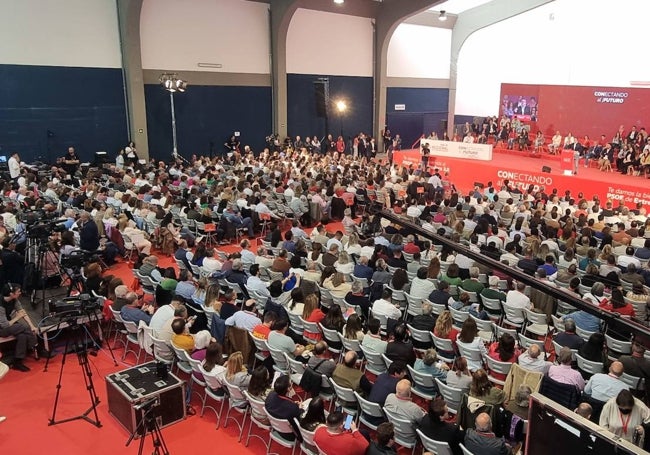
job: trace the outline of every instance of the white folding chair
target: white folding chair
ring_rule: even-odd
[[[448,408],[451,413],[456,414],[459,412],[462,399],[463,395],[463,390],[448,386],[443,382],[437,378],[435,380],[440,393],[443,397],[446,403]]]
[[[512,366],[512,362],[506,362],[498,361],[488,356],[487,355],[486,360],[488,368],[488,379],[494,384],[502,386],[505,384],[505,380],[498,379],[492,374],[495,373],[502,374],[505,376],[507,376]]]
[[[420,429],[416,429],[416,433],[419,437],[425,450],[433,454],[438,455],[453,455],[448,443],[434,440],[424,435]]]
[[[381,354],[367,348],[360,344],[360,348],[364,355],[365,362],[364,366],[364,370],[369,372],[375,375],[379,375],[387,371],[387,367],[382,358]]]
[[[378,424],[377,422],[386,420],[382,407],[377,403],[371,402],[363,398],[355,390],[354,394],[358,403],[359,403],[360,411],[358,415],[358,422],[364,425],[374,431],[376,431]]]
[[[410,454],[414,455],[417,444],[417,439],[415,435],[413,435],[413,426],[410,421],[397,416],[396,414],[391,412],[384,407],[383,409],[388,419],[394,426],[394,442],[403,447],[412,449]]]
[[[291,449],[291,455],[294,455],[298,442],[297,438],[290,440],[284,437],[283,434],[294,434],[294,429],[288,420],[276,418],[269,414],[267,410],[264,409],[270,424],[271,430],[269,433],[269,439],[267,447],[267,455],[269,454],[273,442],[277,443],[283,447]]]
[[[415,395],[429,401],[434,399],[437,394],[437,387],[433,377],[429,374],[425,374],[417,371],[409,365],[407,365],[410,376],[414,383],[411,392]]]
[[[249,419],[249,423],[245,445],[247,448],[251,438],[256,438],[263,442],[268,453],[270,440],[269,442],[261,436],[252,434],[252,428],[254,423],[257,428],[269,433],[271,429],[265,408],[265,402],[249,395],[247,391],[243,391],[243,394],[247,399],[250,406]]]

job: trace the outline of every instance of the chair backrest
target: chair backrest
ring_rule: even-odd
[[[538,313],[530,309],[525,309],[524,312],[526,321],[530,324],[548,325],[547,318],[546,313]]]
[[[645,379],[640,377],[630,375],[626,373],[623,373],[620,379],[632,389],[635,390],[645,390]]]
[[[540,340],[534,339],[527,337],[520,333],[518,335],[520,346],[524,349],[528,349],[529,345],[536,344],[540,349],[543,353],[545,350],[545,345],[544,340]]]
[[[453,455],[448,443],[434,440],[426,436],[422,433],[420,429],[416,429],[416,432],[420,439],[425,450],[433,454],[438,455]]]
[[[469,361],[478,362],[483,363],[483,355],[479,349],[472,348],[464,346],[460,343],[457,344],[461,356],[465,357]]]
[[[276,369],[284,373],[288,373],[289,369],[289,365],[286,359],[284,352],[280,350],[276,350],[269,347],[269,351],[273,359],[275,365],[274,366]]]
[[[436,385],[433,378],[430,374],[425,374],[417,371],[409,365],[407,365],[408,370],[416,388],[420,388],[428,390],[435,389]]]
[[[203,377],[206,384],[210,389],[215,390],[221,389],[223,386],[222,379],[222,375],[211,372],[207,372],[201,363],[198,368]]]
[[[335,345],[339,344],[339,339],[337,330],[329,329],[326,328],[320,323],[318,324],[322,332],[324,337],[330,346],[329,346],[331,351],[332,349],[332,343]]]
[[[369,284],[367,279],[365,278],[360,278],[353,275],[351,275],[351,278],[353,282],[357,282],[361,283],[364,289],[369,287]]]
[[[332,387],[333,388],[338,399],[345,402],[352,403],[356,402],[356,398],[352,389],[340,386],[329,377],[329,381]]]
[[[482,296],[481,297],[484,308],[488,311],[492,313],[502,313],[503,311],[501,301],[498,299],[493,299]]]
[[[266,340],[252,336],[251,337],[251,338],[257,350],[261,352],[270,352],[270,349]]]
[[[301,362],[297,360],[293,359],[288,355],[285,352],[285,358],[288,365],[292,373],[299,374],[301,375],[304,374],[306,367],[304,366],[306,365]]]
[[[320,334],[321,332],[320,327],[318,323],[310,322],[306,321],[301,317],[300,319],[303,329],[304,332],[306,332],[314,334]]]
[[[263,421],[267,419],[267,415],[265,409],[265,402],[250,395],[247,391],[243,391],[243,394],[250,406],[250,414],[256,423],[256,424],[260,425]]]
[[[565,330],[564,321],[560,318],[554,315],[551,315],[553,325],[558,332],[564,332]]]
[[[494,359],[487,355],[486,360],[489,370],[488,378],[493,382],[502,386],[505,381],[496,378],[491,374],[494,373],[501,374],[507,376],[512,366],[512,362],[506,362],[498,361]]]
[[[138,327],[135,322],[129,321],[123,321],[123,323],[126,329],[129,333],[129,334],[133,334],[137,335],[138,331]]]
[[[422,304],[425,299],[418,297],[414,297],[407,293],[404,293],[408,304],[408,311],[407,309],[408,314],[415,316],[422,314]]]
[[[385,353],[382,353],[381,356],[382,359],[387,368],[391,367],[390,366],[393,362],[394,361],[387,357]]]
[[[470,451],[469,451],[461,442],[459,445],[463,453],[463,455],[475,455]]]
[[[272,428],[276,433],[293,434],[294,430],[290,422],[286,419],[282,419],[276,418],[270,415],[266,409],[264,410]]]
[[[305,448],[313,450],[317,448],[314,441],[315,430],[313,431],[309,431],[301,426],[299,420],[296,418],[293,419],[295,427],[299,429],[300,434],[302,437],[302,442],[301,446],[304,452]],[[318,450],[315,451],[318,453]]]
[[[362,412],[367,415],[373,417],[380,418],[384,418],[384,414],[381,406],[377,403],[372,402],[367,400],[360,395],[354,390],[354,394],[357,402],[358,402]]]
[[[463,311],[455,309],[451,307],[449,307],[449,312],[450,310],[454,323],[457,325],[461,327],[465,320],[469,319],[469,312],[467,311]]]
[[[594,332],[589,331],[579,328],[581,327],[576,326],[576,331],[575,333],[583,339],[583,340],[588,341],[590,337]]]
[[[513,307],[508,305],[504,305],[503,307],[506,314],[506,318],[510,324],[520,325],[522,323],[516,322],[512,322],[518,320],[523,320],[525,315],[522,308]]]
[[[290,326],[292,331],[296,333],[302,333],[303,329],[303,324],[302,324],[300,315],[295,314],[290,311],[287,312],[290,322]]]
[[[443,397],[449,409],[453,413],[458,413],[462,399],[463,395],[463,390],[452,387],[447,385],[439,379],[435,378],[438,389],[440,393]]]
[[[247,399],[240,387],[236,385],[231,383],[224,377],[222,381],[223,386],[225,386],[228,391],[228,395],[231,402],[238,403],[242,403],[247,401]]]
[[[372,373],[377,375],[386,372],[387,370],[386,366],[380,354],[361,345],[360,344],[360,348],[364,355],[366,362],[366,369]]]
[[[493,332],[493,328],[492,323],[490,320],[483,320],[478,318],[473,315],[469,315],[475,322],[479,331],[482,332],[488,332],[492,333]]]
[[[394,426],[394,441],[401,446],[409,448],[413,447],[417,444],[417,440],[413,435],[414,432],[412,423],[408,420],[402,418],[391,412],[384,407],[383,409],[388,419]]]
[[[578,369],[584,372],[592,375],[603,372],[603,362],[596,362],[588,360],[584,358],[578,354],[576,354],[576,358]]]
[[[360,343],[358,340],[345,338],[342,334],[338,333],[338,335],[339,339],[342,344],[345,351],[352,351],[357,352],[357,353],[361,351],[360,347]]]
[[[429,346],[433,345],[432,344],[431,332],[426,330],[420,330],[415,328],[409,324],[406,325],[410,333],[412,339],[421,343],[425,343]]]
[[[605,333],[606,344],[608,349],[616,353],[621,354],[630,354],[632,349],[632,342],[628,341],[624,341],[616,339]]]
[[[492,323],[494,324],[492,325],[496,338],[500,338],[504,333],[507,333],[514,337],[513,338],[517,339],[518,335],[517,329],[513,329],[505,328],[497,324]]]

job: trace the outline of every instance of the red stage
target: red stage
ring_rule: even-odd
[[[561,195],[566,190],[570,190],[575,195],[582,191],[588,200],[597,194],[601,200],[622,200],[628,207],[633,207],[640,201],[650,212],[650,180],[643,177],[628,176],[615,172],[602,172],[594,167],[584,168],[584,160],[581,160],[577,175],[562,175],[560,157],[544,155],[534,159],[529,152],[502,151],[495,148],[492,161],[479,161],[450,158],[437,159],[430,156],[430,165],[448,173],[450,181],[454,183],[458,189],[464,192],[472,190],[477,182],[485,184],[490,180],[498,190],[506,178],[514,185],[527,189],[531,184],[545,187],[548,194],[555,187]],[[394,152],[394,163],[420,166],[421,158],[419,149]],[[550,173],[541,172],[544,165],[551,169]]]

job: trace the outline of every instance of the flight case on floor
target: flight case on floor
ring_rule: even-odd
[[[185,419],[185,382],[168,372],[165,379],[159,378],[156,361],[140,365],[106,376],[108,408],[110,413],[117,419],[126,430],[132,433],[137,429],[146,408],[153,406],[155,415],[158,423],[161,428]]]

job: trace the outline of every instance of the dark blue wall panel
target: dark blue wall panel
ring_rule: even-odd
[[[179,153],[187,158],[194,154],[210,154],[210,143],[214,143],[214,154],[221,154],[225,151],[223,145],[234,131],[240,131],[242,147],[249,144],[255,152],[260,152],[264,146],[264,138],[272,132],[271,109],[271,87],[207,86],[196,86],[190,85],[185,93],[174,93],[178,149]],[[169,93],[159,85],[145,85],[145,94],[150,155],[157,158],[168,159],[171,154],[172,145],[171,108]]]
[[[423,133],[427,135],[434,130],[441,137],[443,131],[442,122],[447,120],[449,93],[448,89],[432,88],[414,88],[395,87],[387,89],[387,110],[386,123],[393,134],[401,134],[403,148],[409,148]],[[395,104],[404,104],[406,108],[402,111],[395,111]]]
[[[396,112],[426,112],[445,113],[448,111],[449,93],[449,89],[431,88],[417,88],[389,87],[387,90],[387,112],[395,112],[394,107],[397,104],[405,104],[405,110]]]
[[[329,78],[329,133],[336,137],[342,131],[346,139],[363,131],[367,134],[372,134],[373,106],[373,82],[372,77],[333,76],[321,75],[287,74],[288,102],[288,134],[292,136],[300,135],[301,137],[317,135],[321,139],[326,133],[325,118],[317,118],[314,83],[318,78],[325,77]],[[340,99],[346,102],[347,110],[341,118],[337,112],[334,103]]]
[[[128,142],[122,75],[120,69],[9,65],[0,65],[0,153],[4,155],[17,151],[23,160],[28,162],[38,158],[50,162],[63,155],[68,146],[74,146],[82,159],[91,161],[96,151],[105,150],[112,156]],[[52,136],[48,137],[48,130],[52,132]]]

